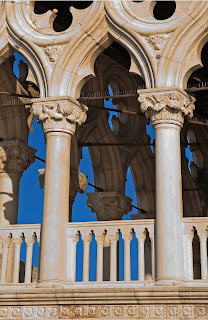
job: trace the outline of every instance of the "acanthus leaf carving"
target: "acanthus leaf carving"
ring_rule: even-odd
[[[32,108],[34,116],[38,118],[38,122],[40,122],[43,126],[44,133],[51,131],[60,131],[67,132],[74,135],[76,128],[76,124],[80,125],[85,121],[87,117],[86,115],[87,107],[79,103],[75,100],[69,97],[61,99],[57,100],[52,98],[46,98],[41,101],[41,99],[34,99]]]
[[[141,111],[149,118],[150,118],[154,125],[161,123],[174,123],[182,126],[184,121],[184,116],[191,118],[193,114],[195,98],[176,88],[174,89],[169,88],[165,89],[161,89],[154,89],[146,90],[148,89],[138,91],[139,95],[138,101],[140,102]]]

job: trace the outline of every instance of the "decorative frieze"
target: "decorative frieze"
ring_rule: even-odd
[[[141,111],[144,112],[147,117],[151,119],[153,126],[160,124],[169,123],[176,124],[182,127],[184,120],[184,116],[191,117],[193,116],[193,111],[195,108],[194,103],[196,99],[189,95],[182,90],[177,88],[158,88],[154,89],[150,89],[138,90],[139,96],[138,100],[140,103]]]
[[[17,140],[10,140],[8,141],[1,141],[0,144],[0,172],[11,173],[16,173],[22,175],[25,170],[35,161],[35,156],[36,150],[21,142]]]
[[[46,306],[27,306],[23,307],[15,306],[0,306],[0,319],[8,320],[15,319],[26,319],[30,320],[35,319],[77,319],[98,318],[126,319],[130,318],[135,319],[201,319],[207,319],[208,313],[208,306],[203,304],[204,305],[127,305],[124,304],[120,305],[68,305]]]
[[[42,123],[44,133],[53,131],[58,132],[64,132],[74,134],[76,129],[76,124],[80,125],[85,121],[87,117],[86,115],[87,107],[81,104],[76,100],[70,97],[59,97],[58,99],[54,98],[37,99],[33,99],[33,104],[32,108],[34,116],[38,118],[38,122]]]
[[[132,199],[126,196],[124,196],[119,193],[115,191],[111,191],[113,192],[101,192],[89,193],[87,194],[88,198],[87,203],[88,207],[90,207],[92,212],[95,212],[99,221],[118,220],[120,220],[124,214],[126,214],[131,211],[132,207],[131,206]]]

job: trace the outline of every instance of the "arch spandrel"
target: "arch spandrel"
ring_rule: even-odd
[[[5,6],[4,2],[1,0],[0,3],[0,40],[0,64],[4,62],[13,52],[13,50],[10,45],[9,47],[8,35],[6,25]]]

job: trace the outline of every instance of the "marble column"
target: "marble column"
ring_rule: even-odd
[[[39,282],[45,282],[50,283],[64,281],[66,280],[67,250],[67,236],[66,232],[68,220],[69,208],[70,169],[70,157],[71,137],[75,132],[77,124],[81,125],[86,119],[86,107],[80,104],[74,99],[70,97],[53,97],[41,99],[33,99],[33,113],[42,125],[46,141],[45,183],[43,213],[43,219],[41,231],[40,256],[40,263]]]
[[[141,109],[151,120],[156,133],[155,145],[156,179],[156,280],[168,281],[177,280],[184,280],[184,270],[183,241],[182,228],[183,206],[182,201],[181,155],[180,144],[180,133],[184,120],[184,116],[192,117],[194,108],[194,99],[182,90],[177,88],[156,88],[152,89],[139,90],[139,101],[141,105]]]
[[[205,232],[203,233],[199,233],[200,245],[200,251],[201,269],[201,279],[206,280],[207,280],[207,233]]]
[[[7,141],[1,141],[0,144],[0,225],[8,225],[17,223],[18,208],[19,188],[19,183],[21,176],[26,169],[35,161],[35,154],[36,150],[21,142],[17,140],[11,140]]]

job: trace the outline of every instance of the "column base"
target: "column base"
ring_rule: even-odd
[[[59,287],[61,288],[65,286],[63,285],[67,282],[63,280],[51,279],[49,280],[38,280],[37,285],[37,287]]]

